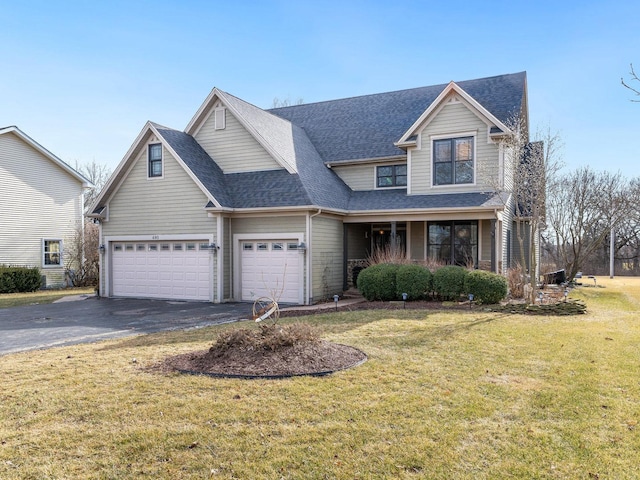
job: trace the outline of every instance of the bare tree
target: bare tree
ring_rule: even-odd
[[[498,191],[503,191],[511,196],[505,196],[505,208],[512,209],[515,226],[515,240],[518,244],[520,257],[519,263],[525,274],[528,269],[529,277],[528,300],[533,301],[537,282],[536,273],[538,269],[538,251],[540,233],[545,227],[546,200],[549,186],[562,165],[560,152],[562,147],[562,143],[560,135],[551,131],[550,127],[537,131],[535,141],[530,141],[526,119],[520,115],[513,115],[506,125],[512,133],[502,139],[504,155],[505,181],[493,186]]]
[[[274,97],[272,105],[272,108],[288,107],[289,106],[296,105],[300,105],[304,103],[304,101],[302,98],[298,98],[296,101],[292,101],[290,97],[285,98],[287,99],[282,99],[282,100],[277,97]]]
[[[81,163],[76,160],[75,165],[75,169],[91,182],[94,186],[93,188],[86,190],[84,199],[85,211],[91,207],[102,189],[107,182],[111,175],[111,170],[107,165],[96,162],[95,159],[88,163]]]
[[[625,81],[624,78],[621,78],[621,84],[628,89],[635,93],[636,96],[640,96],[640,90],[637,89],[630,85],[630,82],[634,81],[636,82],[640,82],[640,77],[639,79],[634,69],[633,64],[630,64],[630,81]],[[630,101],[636,102],[640,102],[640,100],[632,100]]]
[[[74,286],[88,286],[97,285],[99,276],[99,227],[90,220],[87,219],[76,229],[71,237],[65,243],[65,269],[68,277]],[[89,163],[75,163],[75,169],[95,186],[85,191],[84,202],[86,214],[90,209],[101,190],[109,179],[111,172],[109,167],[93,160]]]
[[[573,279],[578,271],[584,268],[586,260],[601,246],[612,230],[620,224],[628,208],[627,183],[621,173],[597,172],[587,166],[557,177],[554,186],[554,195],[549,197],[547,203],[547,217],[551,230],[546,240],[546,250],[556,263],[565,267],[568,279]]]
[[[65,269],[67,276],[73,286],[94,286],[98,284],[99,261],[99,229],[97,225],[89,221],[85,221],[82,227],[78,226],[72,237],[65,242]]]

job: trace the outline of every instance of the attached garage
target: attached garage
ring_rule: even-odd
[[[112,296],[133,297],[211,301],[213,275],[212,270],[212,252],[208,240],[172,241],[140,241],[110,242]]]
[[[304,277],[303,268],[304,252],[298,239],[294,238],[260,239],[244,239],[237,240],[239,269],[240,277],[235,285],[239,288],[239,298],[243,301],[253,301],[262,296],[273,297],[280,303],[289,303],[300,304],[304,303],[303,295]]]

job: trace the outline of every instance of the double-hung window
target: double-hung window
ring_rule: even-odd
[[[54,267],[62,265],[62,240],[56,240],[45,239],[43,242],[43,267]]]
[[[151,179],[151,177],[162,177],[162,144],[152,144],[148,146],[148,175]]]
[[[378,188],[397,187],[407,187],[407,164],[401,164],[399,165],[392,165],[378,166],[376,169],[376,185]]]
[[[464,137],[460,138],[442,139],[433,141],[433,185],[439,185],[464,184],[470,184],[474,182],[474,152],[473,137]]]

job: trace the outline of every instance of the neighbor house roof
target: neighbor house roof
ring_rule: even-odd
[[[92,188],[93,184],[81,174],[62,160],[41,145],[30,137],[16,126],[9,126],[7,127],[0,127],[0,135],[12,133],[18,137],[33,148],[70,175],[72,177],[82,184],[83,188]]]

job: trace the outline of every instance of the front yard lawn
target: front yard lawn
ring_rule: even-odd
[[[239,380],[157,373],[146,368],[168,356],[209,347],[221,328],[239,328],[238,324],[196,330],[172,332],[0,357],[0,479],[124,478],[357,479],[483,479],[546,478],[623,479],[640,478],[640,421],[640,279],[598,280],[605,288],[580,288],[570,296],[585,300],[589,309],[586,315],[559,317],[529,316],[473,311],[395,310],[342,312],[280,320],[284,323],[301,320],[321,327],[325,339],[358,347],[370,357],[364,365],[325,377],[300,377],[284,380]]]
[[[94,287],[87,287],[85,288],[73,288],[46,290],[39,290],[34,292],[20,293],[0,294],[0,308],[5,308],[35,304],[44,304],[51,303],[66,296],[75,295],[92,295],[96,292]]]

